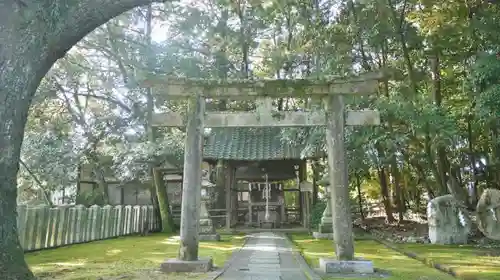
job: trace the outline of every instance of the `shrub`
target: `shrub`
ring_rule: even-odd
[[[104,195],[103,193],[95,192],[84,192],[86,193],[81,193],[76,196],[76,204],[85,205],[83,206],[89,207],[93,205],[96,205],[103,206],[107,203],[105,203]]]
[[[317,201],[313,206],[311,214],[311,228],[316,229],[320,223],[322,216],[323,213],[326,207],[326,201],[325,199],[321,199]]]

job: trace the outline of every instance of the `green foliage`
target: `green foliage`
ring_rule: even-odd
[[[148,98],[153,97],[154,111],[174,110],[185,113],[185,100],[172,100],[162,92],[149,92],[137,86],[143,78],[157,74],[201,78],[301,78],[324,79],[386,68],[393,70],[386,85],[382,80],[373,96],[344,97],[347,109],[377,109],[381,114],[381,125],[373,127],[347,127],[345,137],[351,190],[355,185],[355,178],[359,178],[364,188],[362,192],[370,199],[379,200],[383,192],[378,181],[381,173],[388,179],[388,196],[399,189],[412,206],[429,191],[439,195],[448,190],[442,188],[440,178],[446,178],[450,168],[461,171],[462,186],[472,182],[490,187],[500,180],[500,175],[494,166],[500,162],[498,120],[500,116],[500,61],[495,54],[500,43],[498,5],[480,4],[476,6],[450,0],[438,2],[420,1],[349,1],[342,3],[325,1],[316,6],[307,1],[198,1],[194,4],[176,3],[153,7],[153,40],[148,39],[144,7],[124,14],[95,30],[60,60],[40,86],[28,123],[22,157],[34,175],[21,168],[20,185],[33,185],[36,177],[45,188],[53,192],[64,187],[73,188],[79,161],[92,163],[97,171],[107,169],[108,165],[95,159],[112,156],[111,168],[120,181],[149,179],[148,166],[168,156],[181,159],[184,132],[177,129],[157,130],[157,141],[148,141]],[[307,144],[302,155],[325,152],[324,127],[309,128],[285,128],[282,134],[282,141]],[[305,97],[274,99],[275,109],[294,111],[316,111],[322,109],[322,101]],[[250,110],[255,107],[254,100],[208,100],[207,109],[224,111]],[[468,170],[477,165],[475,173]]]
[[[326,207],[326,200],[322,199],[323,200],[319,200],[313,205],[311,213],[311,219],[310,224],[311,222],[311,228],[316,229],[317,229],[322,217],[322,215]]]
[[[105,201],[104,196],[102,192],[83,192],[78,194],[77,193],[75,202],[78,206],[78,204],[83,205],[87,207],[89,207],[93,205],[103,206],[106,204]]]
[[[475,99],[479,114],[484,120],[489,121],[500,118],[500,60],[497,55],[485,55],[478,58],[471,70],[471,74],[469,78],[469,85],[476,94]]]

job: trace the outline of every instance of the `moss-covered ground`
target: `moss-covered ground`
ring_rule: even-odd
[[[428,244],[394,244],[394,246],[401,249],[406,252],[413,252],[424,261],[430,265],[437,264],[450,268],[456,273],[459,278],[470,280],[500,280],[500,254],[499,250],[487,249],[482,249],[471,246],[434,245]]]
[[[88,243],[41,251],[26,254],[26,260],[35,274],[42,279],[63,279],[67,280],[86,279],[167,279],[171,280],[190,279],[204,279],[206,274],[186,274],[168,275],[155,272],[166,258],[176,258],[178,249],[178,240],[174,237],[161,234],[153,234],[145,237],[135,236],[125,237]],[[241,248],[244,241],[244,235],[231,236],[223,234],[221,242],[200,242],[200,257],[211,256],[216,266],[222,266],[231,255],[233,251]]]
[[[376,268],[388,273],[388,276],[383,278],[377,277],[361,277],[363,278],[350,277],[344,279],[357,280],[385,279],[388,280],[425,280],[429,279],[438,280],[450,280],[455,278],[451,276],[429,267],[419,261],[411,259],[388,248],[372,240],[358,240],[355,244],[356,256],[373,261]],[[293,241],[300,250],[308,263],[313,268],[319,267],[319,258],[334,258],[334,249],[332,241],[326,240],[316,240],[309,235],[305,234],[292,234],[291,237]],[[340,279],[337,277],[325,278],[328,279]]]

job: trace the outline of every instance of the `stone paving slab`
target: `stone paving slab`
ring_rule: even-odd
[[[261,259],[256,259],[250,260],[250,263],[255,264],[280,264],[280,260],[278,259],[273,259],[263,258]]]
[[[235,255],[233,260],[228,268],[216,279],[223,280],[306,280],[308,279],[301,269],[294,256],[292,249],[282,234],[266,232],[250,235],[244,247]]]

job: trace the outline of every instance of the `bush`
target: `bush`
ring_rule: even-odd
[[[322,216],[323,213],[326,207],[326,201],[325,199],[321,199],[317,201],[313,206],[311,214],[311,227],[312,229],[316,229],[320,223]]]
[[[81,193],[76,196],[76,204],[84,205],[85,207],[89,207],[93,205],[103,206],[107,203],[105,203],[104,194],[96,192],[87,192],[85,193]]]

